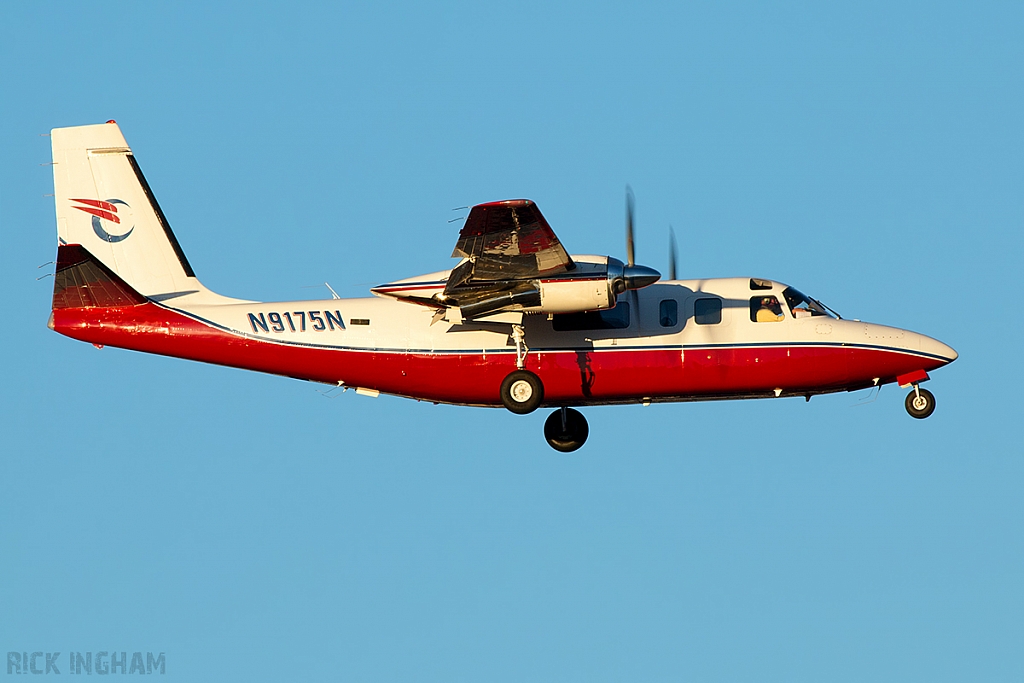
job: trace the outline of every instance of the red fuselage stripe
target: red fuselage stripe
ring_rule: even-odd
[[[326,348],[277,343],[220,329],[153,303],[134,306],[53,310],[56,331],[82,341],[334,384],[338,382],[425,400],[465,404],[499,405],[498,389],[503,378],[516,367],[514,353],[464,352],[434,353]],[[747,346],[647,349],[538,351],[529,353],[526,367],[539,375],[545,384],[545,402],[581,404],[664,398],[689,399],[768,393],[780,388],[788,394],[817,393],[864,386],[879,377],[880,383],[892,382],[898,375],[941,367],[946,361],[900,351],[875,348],[794,344],[790,346]]]

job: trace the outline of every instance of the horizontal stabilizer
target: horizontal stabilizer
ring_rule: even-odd
[[[144,303],[148,300],[136,291],[97,259],[81,245],[59,245],[58,251],[52,309],[132,306]]]

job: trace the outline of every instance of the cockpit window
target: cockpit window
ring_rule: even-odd
[[[817,316],[833,317],[820,302],[808,297],[790,286],[782,293],[787,303],[794,318],[801,318]]]
[[[751,321],[760,323],[767,322],[779,322],[784,320],[784,315],[780,304],[776,296],[755,296],[750,299],[750,315]]]

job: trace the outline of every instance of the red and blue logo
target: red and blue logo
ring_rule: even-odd
[[[88,199],[72,199],[71,201],[79,203],[83,206],[72,206],[74,208],[92,215],[92,226],[94,231],[99,238],[109,243],[119,242],[127,238],[134,230],[131,208],[127,203],[119,199],[98,200]],[[112,225],[132,224],[130,228],[126,231],[117,230],[113,232],[107,230],[103,225]]]

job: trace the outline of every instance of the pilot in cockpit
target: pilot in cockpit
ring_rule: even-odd
[[[761,298],[760,306],[756,314],[756,322],[775,322],[782,321],[784,317],[781,306],[778,300],[775,296],[769,296]]]

